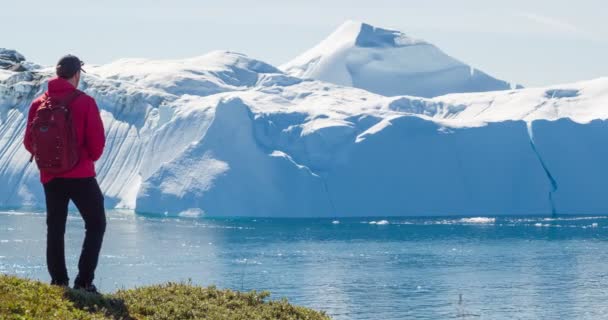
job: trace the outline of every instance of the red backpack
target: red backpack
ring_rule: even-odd
[[[53,174],[59,174],[64,173],[72,169],[79,162],[79,151],[76,131],[72,119],[71,112],[69,106],[82,92],[76,89],[73,93],[68,94],[66,98],[59,100],[50,97],[46,93],[40,106],[37,110],[34,119],[31,124],[32,142],[33,153],[30,162],[35,158],[38,168],[42,171]]]

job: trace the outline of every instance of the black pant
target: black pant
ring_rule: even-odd
[[[86,232],[78,267],[79,273],[76,279],[76,284],[83,285],[90,285],[94,278],[94,273],[96,268],[106,226],[106,220],[104,206],[104,198],[95,177],[88,178],[55,178],[43,185],[46,199],[47,215],[47,265],[53,284],[68,285],[69,281],[65,259],[64,237],[68,212],[68,206],[70,199],[76,205],[84,221]]]

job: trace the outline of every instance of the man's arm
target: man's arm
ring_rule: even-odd
[[[105,145],[105,135],[104,128],[99,109],[94,99],[90,97],[90,102],[88,107],[87,118],[87,124],[85,134],[86,147],[90,157],[93,161],[97,161],[101,156],[103,152]]]

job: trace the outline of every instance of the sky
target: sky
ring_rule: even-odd
[[[64,53],[73,53],[89,64],[104,64],[120,58],[137,57],[167,59],[194,57],[218,49],[240,52],[278,66],[290,60],[326,37],[345,21],[350,19],[369,23],[378,27],[400,30],[411,37],[423,39],[436,45],[448,54],[498,78],[528,86],[540,86],[591,79],[608,75],[608,3],[602,0],[511,0],[507,1],[485,0],[324,0],[226,0],[216,1],[194,0],[114,0],[94,1],[72,0],[20,0],[1,4],[0,16],[0,47],[15,49],[25,55],[28,60],[45,65],[53,65]]]

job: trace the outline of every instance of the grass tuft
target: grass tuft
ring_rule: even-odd
[[[96,295],[72,289],[53,286],[36,281],[0,274],[0,319],[18,319],[22,320],[37,319],[138,319],[166,320],[181,319],[274,319],[286,320],[304,319],[309,320],[330,319],[325,313],[289,304],[286,299],[276,300],[269,300],[270,293],[266,291],[260,292],[242,292],[218,289],[214,286],[206,287],[195,286],[190,283],[169,283],[126,290],[120,290],[113,294]]]

